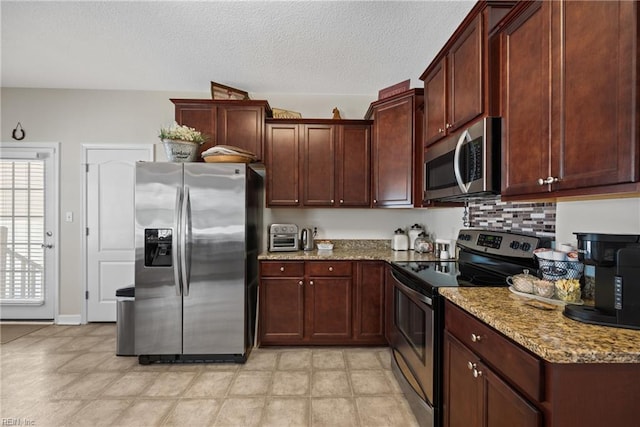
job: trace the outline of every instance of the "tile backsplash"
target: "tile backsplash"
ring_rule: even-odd
[[[535,235],[555,238],[556,228],[556,203],[506,202],[501,201],[500,196],[493,198],[470,202],[468,207],[470,226],[495,230],[510,231],[537,234]]]

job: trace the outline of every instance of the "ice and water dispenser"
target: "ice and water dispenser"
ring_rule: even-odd
[[[173,233],[173,229],[145,229],[144,260],[145,267],[172,267]]]

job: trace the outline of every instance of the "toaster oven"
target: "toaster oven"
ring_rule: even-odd
[[[271,224],[269,228],[269,252],[275,252],[296,251],[299,249],[298,232],[298,226],[295,224]]]

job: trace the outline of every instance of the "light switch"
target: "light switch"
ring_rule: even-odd
[[[73,212],[71,211],[67,211],[65,217],[65,221],[68,222],[73,222]]]

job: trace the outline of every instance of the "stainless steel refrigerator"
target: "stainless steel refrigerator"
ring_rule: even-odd
[[[195,361],[227,361],[244,362],[253,344],[255,332],[258,277],[257,254],[261,250],[263,187],[262,177],[246,164],[214,163],[159,163],[139,162],[136,166],[135,206],[136,210],[135,319],[135,351],[140,363]]]

